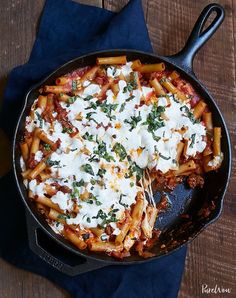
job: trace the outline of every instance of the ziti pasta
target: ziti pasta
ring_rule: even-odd
[[[221,147],[221,127],[214,127],[212,115],[203,99],[199,97],[190,84],[181,78],[178,72],[165,69],[165,63],[144,64],[139,60],[127,62],[126,56],[97,58],[97,65],[81,68],[56,79],[54,86],[42,86],[39,97],[35,100],[25,121],[25,131],[20,144],[22,175],[31,200],[38,206],[39,212],[43,213],[48,223],[56,233],[60,233],[80,250],[87,249],[94,251],[103,252],[118,258],[122,258],[130,255],[132,249],[144,257],[154,256],[148,250],[157,234],[154,227],[160,209],[153,200],[153,191],[157,189],[171,190],[185,178],[190,187],[202,186],[204,182],[203,172],[219,169],[223,158]]]

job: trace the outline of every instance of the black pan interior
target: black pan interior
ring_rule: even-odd
[[[188,74],[182,69],[169,62],[167,58],[142,52],[126,50],[116,50],[96,53],[78,58],[68,63],[57,70],[42,82],[32,88],[26,95],[26,103],[17,127],[14,144],[14,160],[15,172],[21,195],[26,206],[40,226],[49,236],[53,238],[66,249],[78,255],[111,263],[121,263],[106,255],[94,253],[86,251],[81,252],[76,249],[67,241],[60,236],[54,233],[42,217],[38,213],[35,207],[27,197],[27,193],[22,181],[20,165],[19,159],[20,155],[18,144],[23,131],[24,121],[29,112],[31,106],[34,101],[39,95],[38,90],[41,85],[46,84],[51,85],[56,78],[73,70],[85,66],[95,64],[96,57],[101,56],[113,56],[125,54],[128,60],[140,59],[144,63],[156,63],[161,61],[165,61],[168,68],[178,70],[184,78],[190,82],[200,95],[207,103],[213,113],[214,126],[222,126],[222,150],[224,154],[224,160],[221,168],[216,172],[211,172],[206,175],[205,184],[203,189],[199,189],[191,190],[185,183],[178,185],[174,191],[168,194],[171,202],[170,208],[159,216],[155,227],[162,230],[159,243],[152,250],[159,256],[169,253],[192,239],[205,227],[210,223],[217,219],[221,212],[223,202],[223,198],[229,178],[230,173],[231,153],[228,132],[222,116],[213,99],[199,81],[193,76]],[[127,264],[134,261],[144,261],[137,255],[133,255],[125,259],[121,262]],[[157,203],[160,199],[160,194],[156,192],[155,199]],[[189,214],[186,216],[181,216],[181,214]]]

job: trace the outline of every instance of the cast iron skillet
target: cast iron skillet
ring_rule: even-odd
[[[33,102],[39,95],[38,91],[39,87],[45,84],[49,85],[53,83],[56,78],[77,68],[95,64],[96,57],[122,55],[126,54],[128,60],[140,59],[142,62],[153,63],[164,61],[169,69],[176,69],[185,78],[189,81],[207,103],[213,113],[214,125],[222,127],[222,150],[224,154],[224,160],[222,166],[218,172],[213,172],[206,175],[205,184],[203,189],[192,190],[184,183],[178,186],[169,196],[172,203],[171,207],[165,212],[159,216],[155,226],[162,230],[159,243],[154,247],[153,251],[157,253],[157,256],[151,259],[157,259],[164,255],[169,254],[193,239],[208,225],[217,219],[221,213],[223,202],[223,198],[229,181],[231,164],[231,152],[229,135],[223,118],[215,102],[206,89],[196,77],[192,67],[194,56],[204,43],[213,35],[224,19],[224,9],[219,5],[215,4],[211,4],[204,8],[195,25],[185,46],[178,54],[169,57],[165,57],[143,52],[123,49],[119,50],[109,50],[82,56],[67,63],[55,71],[45,79],[30,89],[25,98],[25,103],[16,128],[14,139],[13,161],[16,180],[17,185],[26,208],[29,244],[33,252],[34,252],[48,263],[62,272],[72,276],[109,265],[132,264],[136,264],[149,261],[143,259],[137,255],[134,255],[121,261],[116,260],[106,255],[78,250],[66,240],[52,231],[51,229],[42,217],[37,211],[34,204],[28,199],[26,190],[23,184],[19,160],[20,156],[18,144],[23,131],[25,117],[28,115],[31,106]],[[203,31],[204,25],[213,12],[217,14],[209,26]],[[160,200],[160,194],[154,195],[157,202]],[[165,244],[165,249],[160,248],[161,244]],[[183,214],[188,214],[188,216],[183,216]]]

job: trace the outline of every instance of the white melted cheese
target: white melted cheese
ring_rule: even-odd
[[[39,183],[38,185],[36,179],[35,179],[30,181],[28,186],[29,188],[29,190],[31,190],[34,196],[35,195],[36,195],[40,197],[44,196],[44,183]]]
[[[55,194],[57,195],[52,196],[51,199],[53,203],[58,204],[58,205],[60,208],[60,209],[65,211],[67,210],[71,211],[73,203],[68,193],[64,194],[63,192],[59,191]]]
[[[83,96],[84,97],[86,97],[91,95],[98,94],[101,90],[100,86],[96,84],[93,84],[93,83],[89,85],[84,89]]]
[[[214,158],[208,162],[208,166],[215,168],[217,168],[222,163],[223,157],[223,153],[221,153],[221,155],[214,156]]]
[[[171,94],[158,98],[157,106],[165,108],[164,117],[160,119],[164,124],[154,131],[149,131],[147,120],[152,112],[153,106],[144,104],[140,105],[141,99],[153,92],[153,88],[145,87],[128,91],[126,80],[118,81],[119,93],[115,96],[111,89],[106,91],[105,107],[97,104],[97,95],[102,90],[100,85],[85,81],[83,85],[84,91],[72,104],[60,103],[64,109],[68,112],[67,116],[70,123],[78,129],[78,135],[72,138],[68,133],[63,131],[61,123],[55,120],[52,127],[47,123],[38,120],[37,115],[33,119],[26,117],[26,129],[30,132],[36,127],[41,126],[48,138],[55,142],[59,139],[61,143],[59,148],[51,155],[50,160],[56,162],[51,168],[52,177],[39,184],[35,180],[29,181],[29,188],[35,195],[44,196],[44,185],[56,182],[71,189],[71,194],[59,191],[50,199],[65,212],[70,212],[75,201],[79,207],[79,211],[76,216],[66,219],[68,224],[78,224],[82,228],[96,227],[100,224],[104,224],[102,217],[97,215],[102,212],[109,221],[111,212],[115,210],[116,220],[123,219],[125,209],[129,209],[136,199],[137,193],[142,189],[136,185],[136,172],[130,172],[131,165],[136,165],[142,169],[146,168],[159,170],[164,173],[177,169],[176,160],[176,149],[179,141],[188,141],[187,156],[194,156],[205,149],[206,143],[202,140],[206,134],[205,126],[201,123],[196,123],[189,118],[186,109],[191,110],[190,106],[177,101]],[[112,66],[107,68],[107,75],[112,78],[122,74],[128,78],[132,70],[130,62],[125,65],[116,68]],[[114,149],[117,142],[125,151],[126,156],[122,159]],[[115,236],[121,232],[117,227],[115,222],[110,222]],[[42,155],[39,150],[35,157],[37,161],[41,161]],[[84,199],[83,196],[87,191],[90,195],[90,199]],[[75,186],[78,182],[83,180],[84,184],[79,186]],[[217,164],[219,159],[215,158],[212,164]],[[186,130],[183,134],[179,133],[182,128]],[[84,100],[88,95],[93,98]],[[42,112],[37,108],[38,114]],[[126,159],[129,154],[130,160]]]
[[[35,159],[38,163],[39,162],[42,160],[43,156],[43,152],[41,151],[37,151],[35,154]]]
[[[125,77],[131,75],[129,74],[133,71],[131,65],[132,67],[132,62],[129,62],[127,63],[121,67],[121,71],[122,73]]]
[[[120,75],[121,73],[121,69],[118,68],[113,66],[109,66],[107,69],[107,76],[110,77],[114,78]]]
[[[23,172],[24,170],[25,172],[26,168],[25,162],[22,156],[20,158],[20,166]]]

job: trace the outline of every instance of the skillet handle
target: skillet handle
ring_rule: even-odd
[[[58,244],[42,231],[36,221],[33,219],[31,214],[26,210],[27,225],[29,246],[33,252],[47,263],[56,269],[63,273],[70,276],[74,276],[90,271],[101,268],[107,266],[102,262],[96,261],[78,256],[73,253],[68,251]],[[53,253],[48,252],[53,249]]]
[[[171,62],[182,68],[187,72],[194,75],[193,68],[193,60],[195,56],[198,51],[208,40],[212,36],[222,23],[224,19],[225,13],[223,8],[220,4],[213,3],[206,6],[202,11],[196,22],[190,35],[183,49],[178,53],[174,55],[167,57]],[[203,32],[203,29],[205,24],[211,16],[214,11],[217,15]]]

